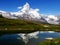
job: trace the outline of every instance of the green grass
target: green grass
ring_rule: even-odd
[[[56,38],[58,39],[49,40],[43,41],[45,42],[41,42],[37,45],[60,45],[60,38]]]
[[[28,29],[36,29],[37,28],[38,29],[39,28],[39,24],[34,22],[27,21],[21,20],[16,20],[3,18],[0,18],[0,29],[2,29],[7,28],[8,30],[13,29],[18,29],[16,30],[21,29],[23,30]]]

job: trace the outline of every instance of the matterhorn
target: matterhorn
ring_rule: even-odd
[[[0,10],[0,15],[1,13],[3,17],[11,19],[19,19],[26,20],[30,21],[28,20],[32,21],[36,21],[38,24],[38,22],[42,22],[52,24],[59,24],[60,22],[58,16],[51,15],[45,16],[46,15],[41,16],[43,15],[39,13],[39,9],[34,9],[30,7],[29,3],[25,2],[27,3],[18,9],[20,10],[16,12],[8,12]]]

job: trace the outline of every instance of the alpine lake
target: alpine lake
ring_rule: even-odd
[[[9,34],[5,34],[0,36],[0,45],[39,45],[37,44],[46,40],[58,38],[60,38],[60,32],[48,31],[34,31],[36,32],[26,33],[21,33]]]

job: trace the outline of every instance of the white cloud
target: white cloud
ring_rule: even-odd
[[[23,7],[18,7],[18,9],[21,9]]]
[[[6,11],[4,11],[0,10],[1,13],[6,13]]]
[[[57,17],[53,15],[49,15],[48,18],[51,18],[57,20],[59,19]]]
[[[39,9],[34,9],[37,11],[39,11]]]

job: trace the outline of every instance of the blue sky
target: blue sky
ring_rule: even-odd
[[[59,15],[60,13],[60,0],[0,0],[0,10],[9,11],[7,12],[11,12],[15,11],[13,12],[18,11],[17,7],[22,6],[27,2],[30,4],[31,8],[38,8],[39,9],[39,13],[43,14],[47,14],[48,16],[48,14]]]

